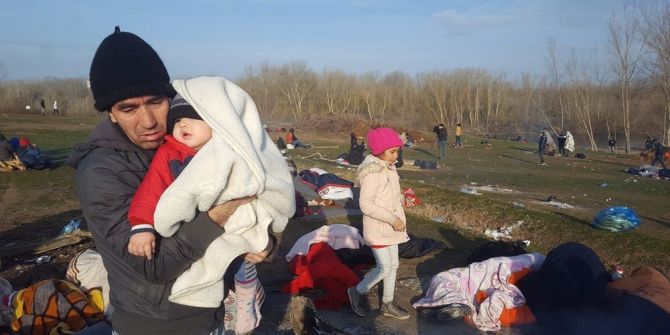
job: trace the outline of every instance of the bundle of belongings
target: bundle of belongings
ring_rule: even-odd
[[[297,277],[283,286],[283,292],[291,294],[296,294],[317,288],[324,290],[326,295],[314,299],[314,303],[318,309],[337,309],[349,303],[346,291],[349,287],[357,285],[360,280],[359,271],[366,269],[374,264],[374,258],[370,247],[366,246],[358,229],[348,225],[338,224],[324,226],[304,235],[297,240],[286,256],[290,271]],[[398,245],[400,258],[416,258],[427,254],[434,250],[446,248],[445,244],[436,240],[420,238],[410,235],[410,241]]]
[[[431,160],[415,160],[414,162],[414,166],[417,166],[421,168],[422,169],[436,169],[438,168],[438,164],[437,161]]]
[[[417,206],[421,204],[421,200],[417,196],[412,188],[407,188],[402,192],[404,197],[403,200],[403,206],[404,208],[408,208]]]
[[[670,169],[664,169],[650,165],[643,165],[638,167],[630,167],[624,170],[626,172],[631,174],[645,177],[658,178],[670,178]]]
[[[321,169],[313,168],[308,170],[304,170],[299,173],[302,182],[310,186],[323,199],[339,200],[350,199],[354,198],[352,187],[355,185],[351,182],[341,178],[336,175]]]
[[[50,163],[48,158],[44,156],[38,146],[34,144],[30,144],[24,149],[19,150],[19,158],[21,161],[27,168],[35,170],[40,170],[44,169],[48,167]]]
[[[435,275],[425,296],[413,305],[420,310],[420,316],[437,315],[437,321],[444,322],[462,319],[483,331],[496,331],[502,326],[526,325],[537,329],[530,333],[556,334],[670,334],[670,281],[658,271],[646,266],[641,267],[624,277],[607,270],[593,250],[579,243],[565,243],[551,250],[546,257],[538,254],[525,254],[508,257],[496,257],[461,268],[452,269]]]
[[[334,224],[329,226],[323,226],[303,236],[297,240],[285,258],[289,263],[290,271],[297,277],[285,285],[282,290],[286,293],[295,294],[314,288],[321,288],[326,292],[326,296],[313,300],[318,309],[337,309],[348,303],[348,297],[346,291],[349,287],[355,286],[360,280],[353,270],[342,263],[334,251],[342,248],[357,249],[365,243],[357,229],[347,225]]]
[[[599,212],[594,218],[592,222],[593,227],[614,232],[622,232],[637,228],[641,224],[639,217],[633,209],[625,206],[613,206],[605,209]]]
[[[515,286],[518,280],[530,272],[538,269],[542,264],[545,257],[540,254],[532,253],[509,257],[495,257],[482,262],[473,263],[466,267],[453,269],[439,273],[432,278],[426,295],[412,306],[418,309],[455,305],[462,310],[469,310],[466,317],[474,326],[483,331],[498,331],[502,325],[509,326],[523,324],[534,320],[532,315],[526,306],[524,297],[520,290]]]
[[[12,291],[8,282],[3,279],[3,308],[8,308],[13,311],[10,326],[13,331],[21,334],[32,335],[70,334],[101,322],[104,318],[103,314],[104,304],[101,290],[97,287],[84,291],[69,281],[54,279],[43,280],[17,291]]]

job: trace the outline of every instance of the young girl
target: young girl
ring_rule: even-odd
[[[365,241],[372,249],[376,262],[376,267],[369,271],[361,282],[356,286],[348,289],[350,303],[354,313],[363,318],[367,315],[367,307],[364,303],[363,298],[374,285],[383,280],[383,292],[381,314],[403,320],[409,318],[409,313],[393,302],[397,268],[399,267],[398,245],[409,240],[406,230],[406,220],[402,204],[403,198],[399,183],[399,178],[394,165],[397,159],[400,148],[403,144],[400,138],[392,128],[375,128],[368,131],[368,144],[372,154],[367,156],[357,171],[357,180],[361,189],[359,204],[364,215],[363,220],[363,236]]]

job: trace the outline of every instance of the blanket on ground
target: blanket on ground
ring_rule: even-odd
[[[463,268],[456,268],[439,273],[433,277],[425,297],[414,303],[413,307],[436,307],[456,303],[468,305],[472,311],[476,311],[471,317],[475,326],[482,331],[496,331],[500,329],[501,323],[500,317],[506,309],[511,309],[525,306],[525,299],[522,293],[515,285],[515,276],[539,269],[545,258],[542,254],[532,253],[511,257],[498,257],[489,259],[483,262],[473,263]],[[483,299],[482,294],[486,295]]]

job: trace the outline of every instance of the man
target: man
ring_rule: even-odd
[[[202,256],[211,242],[225,232],[225,222],[240,205],[247,203],[253,199],[236,199],[215,207],[206,212],[199,212],[193,221],[183,223],[179,231],[169,238],[157,236],[154,256],[151,260],[131,255],[127,250],[131,227],[127,220],[128,211],[133,195],[146,173],[156,149],[161,144],[166,133],[166,122],[170,98],[176,94],[170,83],[167,71],[161,59],[151,46],[134,34],[120,31],[117,26],[114,33],[103,40],[97,50],[92,62],[89,76],[96,109],[110,113],[93,131],[85,143],[77,145],[68,163],[76,169],[76,189],[84,216],[95,239],[97,249],[109,274],[110,302],[114,309],[111,321],[115,331],[122,335],[145,334],[208,334],[214,330],[222,331],[224,308],[200,308],[174,304],[168,300],[174,280]],[[259,262],[268,254],[267,250],[259,254],[247,255],[246,260],[253,262]]]
[[[544,161],[544,155],[546,148],[547,144],[546,129],[545,127],[541,132],[538,141],[538,151],[540,159],[540,161],[539,165],[547,165]]]
[[[448,141],[448,136],[447,131],[443,124],[439,124],[438,126],[434,127],[433,132],[436,134],[437,138],[439,154],[439,158],[441,159],[445,159],[446,157],[446,149]]]
[[[45,115],[46,106],[45,104],[45,100],[43,99],[41,99],[40,104],[41,111],[40,115],[43,116]]]
[[[565,157],[566,155],[566,149],[567,135],[563,132],[561,132],[558,136],[558,142],[559,152],[560,156]]]
[[[662,144],[661,141],[655,141],[654,146],[654,158],[651,164],[652,166],[656,166],[657,163],[660,163],[663,168],[663,169],[667,169],[664,162],[664,156],[665,148]]]
[[[612,135],[608,141],[608,145],[611,153],[615,153],[616,141],[614,137]]]
[[[648,135],[645,140],[645,151],[649,152],[649,151],[653,150],[654,144],[652,140]]]

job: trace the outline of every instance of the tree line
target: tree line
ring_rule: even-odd
[[[544,126],[556,133],[567,130],[581,134],[594,151],[611,136],[623,140],[625,151],[630,152],[632,143],[637,142],[641,136],[651,136],[670,144],[670,4],[661,4],[653,6],[628,5],[612,13],[606,27],[606,48],[587,54],[578,54],[574,51],[561,49],[559,41],[548,39],[545,57],[546,71],[541,76],[524,73],[511,80],[506,73],[474,68],[429,71],[413,75],[400,71],[385,73],[373,72],[354,74],[339,70],[314,71],[304,60],[281,64],[264,63],[248,67],[236,82],[252,96],[264,120],[301,121],[315,118],[367,120],[371,122],[385,122],[420,129],[428,129],[438,122],[450,126],[460,123],[473,132],[488,133],[504,130],[508,133],[528,133]],[[48,102],[58,98],[60,109],[67,115],[94,114],[93,101],[85,79],[50,79],[38,82],[13,81],[0,83],[0,113],[25,113],[24,106],[31,105],[36,112],[42,98]]]

